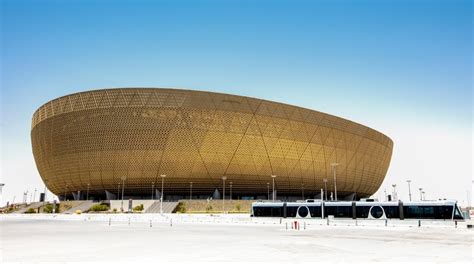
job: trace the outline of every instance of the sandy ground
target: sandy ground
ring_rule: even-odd
[[[307,221],[305,230],[302,221],[300,230],[291,230],[291,226],[277,219],[256,221],[247,217],[239,216],[228,216],[224,219],[209,216],[193,217],[132,217],[129,225],[127,216],[103,216],[95,217],[83,216],[61,216],[57,218],[47,218],[19,216],[1,218],[1,263],[50,263],[54,262],[111,263],[167,263],[172,262],[193,263],[216,262],[259,263],[263,262],[280,263],[311,263],[328,262],[335,263],[400,262],[472,263],[474,250],[473,243],[474,230],[463,227],[441,226],[421,227],[408,225],[400,226],[360,226],[340,224],[326,226],[323,222]]]

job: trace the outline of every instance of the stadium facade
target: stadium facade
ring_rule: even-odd
[[[118,88],[82,92],[57,98],[41,106],[33,115],[31,136],[33,152],[38,170],[49,190],[63,199],[84,199],[86,194],[96,199],[115,199],[124,190],[124,197],[149,199],[152,195],[156,196],[164,180],[165,199],[172,200],[186,198],[205,198],[221,194],[225,185],[227,198],[232,191],[232,199],[264,199],[271,195],[274,179],[277,198],[290,200],[319,197],[321,188],[327,187],[329,193],[334,187],[334,173],[337,178],[337,190],[339,198],[352,199],[370,196],[379,188],[387,172],[392,154],[393,142],[387,136],[370,128],[339,117],[291,105],[242,96],[200,91],[154,88]]]

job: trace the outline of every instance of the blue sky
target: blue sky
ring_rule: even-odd
[[[178,87],[246,95],[303,106],[344,117],[366,124],[392,137],[397,147],[409,153],[412,138],[407,131],[422,134],[444,132],[434,139],[448,141],[447,146],[459,144],[460,149],[445,150],[472,156],[472,61],[473,7],[471,1],[186,1],[16,1],[3,0],[1,6],[1,91],[2,167],[3,181],[19,186],[21,182],[35,182],[34,186],[41,185],[32,157],[29,134],[32,113],[43,103],[66,94],[95,88],[136,86],[141,87]],[[389,177],[403,177],[394,175],[405,166],[395,151]],[[467,160],[467,165],[461,172],[463,182],[472,178],[471,161]],[[29,169],[20,174],[15,167],[21,158]],[[419,159],[430,153],[420,153]],[[451,144],[448,140],[462,140]]]

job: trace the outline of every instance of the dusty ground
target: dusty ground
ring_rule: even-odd
[[[157,263],[180,262],[188,263],[217,262],[235,262],[244,263],[261,262],[284,263],[295,262],[300,263],[333,262],[345,263],[388,262],[408,262],[412,263],[427,262],[449,263],[453,262],[472,263],[474,231],[465,228],[439,227],[426,227],[422,228],[405,226],[392,227],[374,226],[321,225],[316,222],[307,222],[306,229],[296,230],[286,229],[285,221],[281,224],[276,220],[255,221],[241,216],[229,216],[225,219],[207,216],[195,216],[185,217],[171,216],[167,218],[140,216],[131,218],[129,226],[127,216],[110,216],[111,226],[108,222],[109,217],[91,218],[83,215],[68,217],[39,219],[38,217],[1,217],[1,251],[2,263],[60,262]],[[153,219],[151,227],[148,219]]]

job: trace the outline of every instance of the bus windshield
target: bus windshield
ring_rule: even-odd
[[[457,219],[462,220],[464,219],[462,215],[461,211],[457,205],[453,206],[455,207],[454,215],[454,219],[457,220]]]

